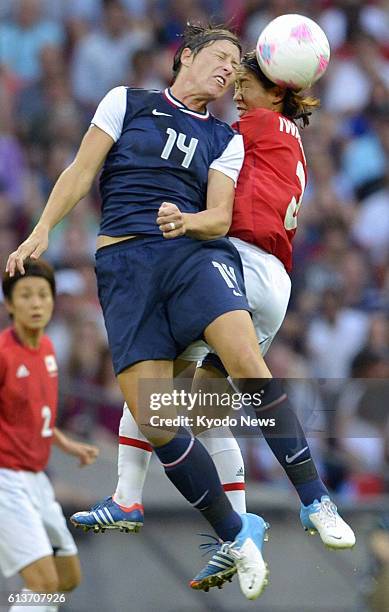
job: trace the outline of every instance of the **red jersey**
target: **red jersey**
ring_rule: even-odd
[[[47,336],[42,337],[39,348],[35,349],[22,345],[13,328],[8,328],[0,333],[0,468],[38,472],[45,469],[49,458],[56,417],[58,389],[58,372],[53,345]]]
[[[244,138],[245,158],[239,177],[235,194],[232,222],[229,235],[255,245],[272,254],[282,261],[287,271],[292,269],[292,242],[297,226],[297,216],[301,203],[306,183],[306,161],[298,129],[294,122],[288,119],[281,114],[267,109],[256,109],[247,113],[233,126]]]

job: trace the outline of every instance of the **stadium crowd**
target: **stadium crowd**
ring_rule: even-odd
[[[160,89],[169,85],[172,58],[187,19],[233,23],[246,50],[254,47],[259,31],[276,15],[293,12],[305,14],[319,22],[329,38],[332,52],[330,67],[314,91],[321,98],[321,108],[302,135],[310,175],[295,240],[292,301],[284,324],[267,358],[274,376],[301,379],[351,379],[347,382],[334,380],[314,392],[321,427],[331,434],[314,438],[330,487],[349,498],[389,491],[389,422],[388,413],[389,385],[389,13],[387,0],[364,2],[360,0],[118,0],[2,0],[0,7],[0,266],[33,226],[57,177],[72,159],[100,99],[111,88],[119,84]],[[100,204],[96,189],[54,230],[46,257],[57,269],[58,298],[55,316],[49,330],[58,354],[63,384],[61,422],[77,433],[87,435],[93,425],[116,433],[123,403],[114,378],[96,291],[93,260]],[[249,441],[245,448],[251,476],[272,482],[283,479],[265,452],[253,458]],[[212,112],[230,123],[236,118],[231,94],[214,104]],[[8,324],[5,309],[0,309],[0,328]]]

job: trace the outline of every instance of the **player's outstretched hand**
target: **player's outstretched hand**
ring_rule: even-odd
[[[84,443],[72,441],[71,454],[79,459],[79,467],[82,467],[93,464],[97,458],[99,454],[99,450],[96,446]]]
[[[12,278],[17,270],[23,275],[25,272],[23,262],[29,257],[37,260],[48,247],[48,229],[44,227],[39,227],[37,226],[30,235],[17,249],[17,250],[10,254],[6,266],[6,270]]]
[[[163,202],[158,212],[157,223],[163,234],[163,237],[168,239],[183,236],[186,232],[184,218],[183,214],[175,204],[166,202]]]

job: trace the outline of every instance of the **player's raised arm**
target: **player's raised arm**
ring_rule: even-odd
[[[9,257],[6,266],[6,270],[12,277],[17,269],[24,275],[23,261],[28,257],[39,258],[48,246],[48,238],[50,230],[70,212],[73,208],[89,191],[94,179],[97,174],[114,142],[110,136],[98,127],[92,125],[84,136],[74,161],[64,170],[58,179],[51,193],[40,219],[28,238]]]

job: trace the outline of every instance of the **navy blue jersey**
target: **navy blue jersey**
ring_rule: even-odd
[[[118,87],[108,93],[98,107],[92,123],[110,135],[115,142],[106,159],[100,179],[100,187],[102,199],[102,214],[100,234],[115,236],[137,234],[162,235],[156,223],[157,212],[163,201],[175,203],[182,212],[195,213],[205,209],[208,173],[211,168],[219,170],[236,181],[244,156],[242,139],[227,124],[217,119],[207,112],[199,113],[191,110],[173,97],[169,90],[159,91]]]

